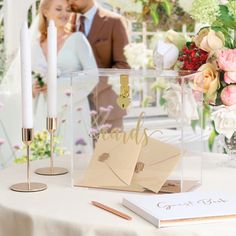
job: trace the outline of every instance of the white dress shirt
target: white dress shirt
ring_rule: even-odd
[[[95,5],[84,14],[83,15],[85,18],[84,25],[85,23],[85,35],[87,36],[89,34],[92,24],[94,17],[97,11],[97,6]],[[80,20],[78,19],[81,17],[77,17],[77,23],[76,21],[77,31],[79,31],[80,24]]]

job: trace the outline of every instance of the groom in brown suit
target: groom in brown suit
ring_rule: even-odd
[[[99,69],[100,68],[129,68],[124,55],[123,50],[128,43],[128,38],[124,19],[120,16],[97,6],[94,0],[68,0],[68,1],[73,12],[69,22],[71,31],[80,31],[84,33],[88,40],[92,48]],[[112,125],[112,128],[117,127],[123,128],[123,117],[126,113],[126,111],[121,109],[116,103],[117,95],[109,84],[106,78],[100,78],[99,82],[98,84],[89,97],[90,101],[93,105],[93,108],[99,111],[99,107],[107,107],[112,104],[113,109],[105,122]]]

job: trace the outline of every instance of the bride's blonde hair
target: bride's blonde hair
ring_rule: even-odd
[[[47,38],[47,33],[48,21],[45,15],[45,11],[50,7],[52,0],[42,0],[40,1],[39,10],[39,25],[40,39],[40,43],[44,42]]]

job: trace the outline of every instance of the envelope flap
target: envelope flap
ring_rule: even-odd
[[[148,137],[148,145],[142,148],[141,152],[140,153],[139,160],[147,165],[154,164],[157,162],[164,161],[171,157],[177,156],[181,154],[181,150],[177,147],[171,144],[165,143],[153,138]]]
[[[118,141],[116,140],[109,140],[108,146],[110,150],[109,152],[109,156],[110,156],[107,161],[108,164],[114,173],[128,185],[130,184],[134,173],[135,167],[139,157],[141,149],[141,144],[137,144],[134,140],[130,139],[125,143],[124,144],[123,139],[122,139]]]
[[[179,160],[181,152],[180,149],[170,144],[164,143],[152,138],[149,139],[148,145],[141,150],[139,159],[137,163],[142,163],[142,168],[137,171],[136,172],[133,179],[133,182],[139,184],[143,187],[147,189],[156,193],[160,190],[162,186],[165,182],[170,174],[173,170],[177,164]]]

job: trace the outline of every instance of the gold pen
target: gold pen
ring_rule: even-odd
[[[97,207],[107,211],[118,216],[127,220],[132,220],[132,217],[129,216],[119,211],[105,205],[95,201],[92,201],[91,204]]]

